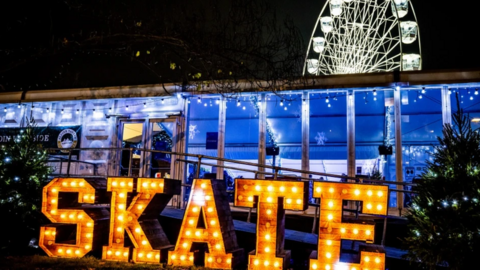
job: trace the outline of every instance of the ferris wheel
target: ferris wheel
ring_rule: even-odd
[[[303,74],[321,75],[384,72],[396,70],[420,70],[422,65],[420,35],[416,17],[411,1],[407,0],[327,0],[316,22],[308,47]]]

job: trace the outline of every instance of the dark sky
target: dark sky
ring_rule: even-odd
[[[480,6],[480,1],[471,0],[467,1],[435,0],[411,0],[415,9],[420,29],[423,54],[423,69],[455,69],[480,68],[480,18],[479,14]],[[277,8],[278,14],[290,16],[301,31],[307,43],[310,36],[317,18],[326,1],[324,0],[274,0],[274,4]]]
[[[26,63],[5,71],[0,70],[0,90],[13,91],[24,89],[42,89],[140,84],[159,83],[158,78],[139,64],[117,56],[84,53],[75,57],[60,55],[46,59],[38,58],[27,59]],[[422,0],[411,0],[416,11],[421,35],[423,66],[424,70],[480,68],[480,43],[479,32],[480,20],[479,15],[480,1]],[[16,8],[7,9],[7,4],[1,5],[5,16],[0,16],[3,31],[14,35],[0,38],[0,54],[1,58],[0,67],[9,60],[15,59],[17,53],[20,57],[22,53],[17,50],[16,54],[5,54],[2,48],[13,42],[13,47],[34,47],[38,43],[50,43],[49,35],[45,36],[50,26],[48,3],[64,6],[62,0],[51,0],[44,2],[36,2],[27,5],[27,1],[14,2]],[[267,0],[277,12],[279,18],[290,17],[299,29],[305,42],[305,52],[313,28],[326,0]],[[171,12],[170,5],[182,6],[189,10],[194,10],[200,6],[207,10],[212,9],[204,1],[182,0],[163,0],[166,7],[161,12]],[[66,12],[53,9],[56,22],[52,25],[66,33],[71,33],[69,27],[75,26],[75,21]],[[122,0],[134,4],[135,8],[120,5],[116,0],[111,1],[127,11],[139,9],[139,2],[132,0]],[[231,3],[236,0],[220,0],[222,4]],[[8,32],[10,25],[15,25],[17,30]],[[115,7],[105,5],[104,9],[111,10]],[[83,3],[97,0],[78,0]],[[144,0],[147,4],[158,0]],[[69,0],[70,4],[77,0]]]

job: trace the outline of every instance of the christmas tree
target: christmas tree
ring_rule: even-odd
[[[44,185],[48,182],[48,176],[50,169],[47,165],[47,161],[48,157],[47,153],[36,140],[36,132],[34,120],[27,120],[27,126],[23,128],[14,129],[10,137],[9,142],[0,146],[0,214],[1,220],[0,253],[9,253],[16,252],[28,246],[30,239],[38,237],[39,226],[46,221],[41,211],[42,189]]]
[[[407,216],[409,223],[409,233],[404,242],[409,252],[408,256],[411,260],[424,263],[431,269],[435,269],[439,265],[445,266],[451,269],[474,269],[480,254],[480,150],[480,135],[477,130],[472,129],[469,116],[464,114],[462,109],[452,115],[453,125],[445,125],[443,131],[443,138],[438,138],[439,145],[435,146],[432,154],[433,160],[427,162],[427,169],[423,174],[419,183],[415,188],[418,193],[413,200],[412,207]],[[460,107],[457,96],[458,109]]]

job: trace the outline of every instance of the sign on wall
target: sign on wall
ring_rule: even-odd
[[[76,148],[80,148],[82,126],[61,126],[59,127],[34,127],[34,131],[36,135],[34,140],[39,143],[45,148],[60,148],[65,149]],[[22,134],[22,133],[25,128],[0,128],[0,145],[5,144],[13,140],[15,136]],[[67,154],[69,151],[57,151],[52,154]]]

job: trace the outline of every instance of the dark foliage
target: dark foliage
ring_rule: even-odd
[[[453,114],[453,126],[444,125],[443,138],[438,138],[439,145],[434,147],[433,161],[427,161],[427,171],[423,174],[420,182],[414,189],[419,193],[413,200],[412,207],[407,217],[410,223],[409,234],[405,241],[406,247],[409,251],[410,260],[423,262],[431,269],[435,269],[439,265],[447,266],[451,269],[469,269],[476,264],[480,253],[480,167],[480,135],[477,130],[472,129],[469,117],[461,109]]]
[[[0,157],[0,226],[2,233],[0,237],[0,252],[5,254],[18,252],[20,250],[26,248],[32,238],[38,238],[39,228],[41,224],[47,222],[41,212],[42,198],[42,188],[48,181],[48,176],[50,169],[46,163],[48,157],[46,152],[35,140],[37,134],[35,134],[35,123],[31,119],[26,127],[18,130],[18,134],[12,137],[9,142],[1,146]]]

